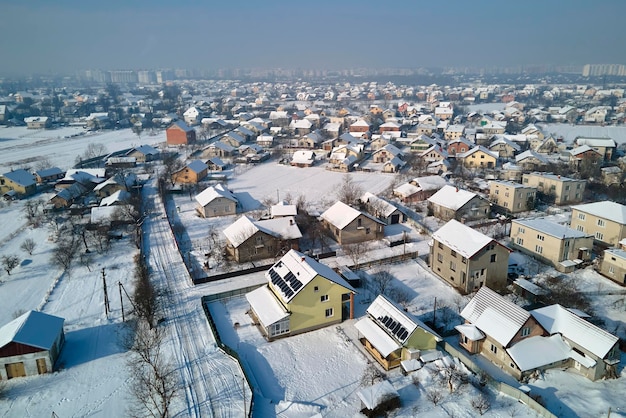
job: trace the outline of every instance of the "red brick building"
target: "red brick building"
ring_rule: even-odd
[[[192,143],[196,141],[196,133],[194,129],[182,121],[175,121],[171,126],[166,129],[166,141],[168,145],[187,145]]]

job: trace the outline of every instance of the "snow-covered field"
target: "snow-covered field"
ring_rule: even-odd
[[[54,412],[60,417],[127,416],[128,393],[133,381],[126,364],[128,354],[119,343],[119,334],[123,330],[117,282],[132,289],[133,255],[138,252],[128,237],[114,243],[108,254],[95,254],[91,269],[77,264],[68,276],[49,263],[54,244],[48,240],[49,229],[27,227],[21,212],[23,200],[0,206],[0,255],[18,254],[23,262],[10,275],[0,274],[0,325],[9,321],[19,312],[36,309],[65,318],[66,342],[55,374],[10,380],[0,404],[0,417],[49,416]],[[210,307],[226,343],[241,354],[245,370],[252,376],[255,395],[255,417],[275,416],[277,410],[286,409],[289,401],[296,402],[281,416],[302,417],[315,410],[328,417],[357,416],[360,404],[356,394],[361,376],[370,358],[360,350],[352,320],[329,328],[270,343],[265,342],[246,314],[247,305],[242,297],[212,303]],[[151,185],[145,191],[147,198],[155,200],[157,211],[144,223],[149,260],[155,282],[168,290],[164,327],[168,329],[167,347],[176,364],[183,388],[173,406],[173,416],[242,416],[244,400],[249,405],[251,389],[243,386],[240,366],[217,348],[200,305],[201,296],[265,281],[262,274],[192,287],[166,221],[160,217],[160,201]],[[331,200],[344,174],[329,172],[322,168],[298,169],[269,162],[246,169],[238,169],[227,185],[251,208],[267,199],[285,198],[287,193],[296,198],[302,193],[313,207],[322,211]],[[626,377],[594,383],[568,372],[551,371],[529,385],[559,417],[605,416],[611,406],[613,415],[626,412]],[[105,145],[111,151],[143,143],[163,142],[164,135],[138,138],[129,129],[73,138],[44,138],[25,132],[23,137],[0,130],[0,138],[13,138],[0,141],[0,165],[7,167],[18,161],[35,161],[42,151],[59,167],[68,168],[91,140]],[[477,416],[470,404],[478,390],[467,384],[435,406],[427,398],[425,388],[432,384],[432,375],[425,369],[418,372],[420,387],[394,370],[388,377],[402,397],[403,406],[398,416]],[[465,300],[415,261],[389,266],[397,285],[413,297],[409,310],[417,315],[429,315],[436,296],[438,304],[457,309]],[[196,217],[189,196],[175,196],[173,210],[185,225],[191,241],[200,240],[210,221],[223,229],[233,218],[211,221]],[[620,336],[625,334],[626,315],[623,295],[592,295],[593,307]],[[491,395],[492,407],[484,416],[535,416],[533,412],[507,397]],[[393,176],[376,173],[356,173],[351,176],[363,189],[377,194],[389,186]],[[586,268],[572,274],[583,290],[596,291],[619,287]],[[101,268],[105,269],[112,311],[107,319],[104,307]],[[356,316],[363,315],[372,296],[359,288]],[[25,254],[20,245],[28,237],[38,242],[32,255]],[[428,236],[421,236],[417,245],[422,255],[427,251]],[[241,323],[235,331],[234,322]]]

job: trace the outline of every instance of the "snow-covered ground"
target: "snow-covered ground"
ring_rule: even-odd
[[[0,207],[0,255],[18,254],[23,262],[9,276],[3,272],[0,276],[0,325],[9,321],[18,313],[32,308],[64,317],[67,340],[60,359],[60,369],[53,374],[9,380],[5,399],[0,400],[0,416],[50,416],[53,411],[60,417],[81,416],[125,416],[130,401],[127,395],[133,381],[126,364],[128,355],[118,340],[123,329],[117,283],[132,289],[133,257],[137,252],[129,237],[114,242],[110,252],[95,256],[91,269],[77,264],[68,276],[49,263],[54,244],[48,240],[49,229],[27,227],[21,212],[23,200]],[[323,417],[357,416],[360,405],[356,394],[361,376],[370,358],[360,350],[352,320],[329,328],[270,343],[264,341],[245,313],[247,305],[241,297],[212,303],[210,307],[227,344],[240,353],[255,390],[255,417],[275,416],[277,402],[283,410],[293,400],[289,411],[319,411]],[[154,214],[145,221],[145,241],[155,284],[168,290],[164,327],[168,329],[166,345],[177,367],[182,389],[173,406],[173,416],[231,417],[243,415],[244,400],[248,408],[252,390],[244,385],[239,365],[217,348],[200,303],[200,297],[265,281],[262,273],[193,287],[183,266],[154,189],[149,185],[144,191],[156,204]],[[238,169],[227,185],[251,207],[267,199],[304,194],[312,206],[323,211],[344,175],[319,168],[299,169],[268,162],[248,169]],[[605,416],[610,406],[614,415],[626,410],[626,377],[593,383],[566,371],[551,371],[529,385],[559,417]],[[411,377],[404,377],[396,371],[389,373],[389,379],[400,394],[403,404],[399,416],[477,416],[470,404],[478,390],[467,384],[436,406],[427,400],[425,389],[434,384],[432,374],[424,368],[417,373],[420,384],[416,388]],[[435,277],[418,260],[389,266],[397,287],[411,295],[410,312],[428,319],[436,296],[438,305],[456,310],[467,301]],[[35,161],[41,152],[48,152],[55,163],[66,169],[87,146],[86,137],[41,139],[26,132],[24,138],[13,134],[12,147],[0,140],[0,165],[20,160]],[[210,221],[196,217],[189,196],[179,195],[171,208],[186,227],[191,241],[200,240],[209,223],[214,222],[220,230],[235,218]],[[622,337],[626,315],[623,295],[591,295],[593,309]],[[129,129],[92,135],[111,151],[142,143],[162,142],[164,137],[142,137],[140,141]],[[491,394],[492,409],[484,416],[535,416],[533,412],[507,397]],[[606,290],[619,287],[587,268],[571,274],[584,291]],[[376,173],[355,173],[351,176],[363,189],[377,193],[387,188],[393,176]],[[112,311],[107,319],[103,304],[101,268],[105,269]],[[359,288],[356,316],[362,316],[373,296]],[[27,237],[38,242],[32,256],[18,248]],[[416,236],[420,255],[427,251],[428,236]],[[532,262],[518,256],[520,267],[528,262],[527,271],[536,275]],[[280,416],[311,416],[305,413],[284,413]],[[34,145],[33,141],[51,141]]]
[[[566,143],[572,143],[576,137],[609,137],[616,141],[618,145],[626,143],[626,126],[619,126],[609,125],[605,126],[593,125],[575,125],[559,123],[557,124],[540,124],[538,125],[545,133],[563,137]]]

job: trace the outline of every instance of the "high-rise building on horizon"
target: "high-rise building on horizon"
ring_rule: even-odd
[[[582,76],[586,77],[595,76],[626,76],[626,66],[621,64],[587,64],[583,66]]]

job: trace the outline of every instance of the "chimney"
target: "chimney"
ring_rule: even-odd
[[[301,262],[304,262],[305,261],[305,257],[301,257]]]
[[[290,226],[294,224],[294,223],[293,219],[290,219],[289,224],[290,222]]]

